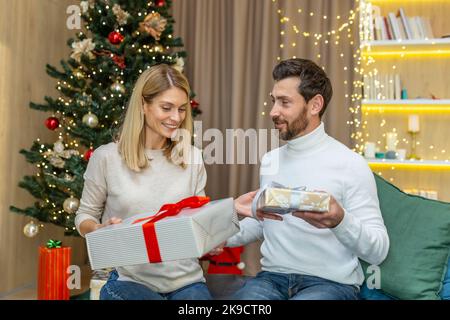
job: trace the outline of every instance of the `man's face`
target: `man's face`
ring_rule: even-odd
[[[275,125],[275,128],[279,130],[280,136],[281,139],[287,141],[297,137],[309,126],[308,111],[308,107],[304,98],[299,94],[298,89],[301,79],[292,77],[276,82],[274,86],[271,94],[273,105],[270,115]]]

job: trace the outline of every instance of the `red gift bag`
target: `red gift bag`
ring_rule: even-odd
[[[70,294],[67,284],[67,280],[70,275],[67,272],[68,268],[71,264],[71,247],[50,248],[44,247],[39,247],[39,258],[38,281],[38,300],[69,300]]]

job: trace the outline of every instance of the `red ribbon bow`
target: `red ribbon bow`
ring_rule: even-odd
[[[202,206],[206,204],[210,201],[210,197],[195,196],[186,198],[174,204],[166,204],[161,207],[157,214],[153,216],[139,219],[134,221],[133,224],[148,220],[147,222],[142,225],[148,255],[150,263],[157,263],[162,262],[161,256],[155,229],[155,223],[167,217],[172,216],[176,216],[182,209],[189,208],[197,208]]]

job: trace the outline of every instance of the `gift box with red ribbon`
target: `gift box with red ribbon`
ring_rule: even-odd
[[[62,247],[60,241],[49,240],[46,247],[39,247],[39,257],[38,280],[38,300],[69,300],[70,296],[70,292],[67,283],[68,276],[67,270],[71,263],[71,247]]]
[[[124,220],[122,223],[108,226],[97,230],[86,235],[88,253],[92,269],[98,269],[177,260],[192,258],[199,258],[216,247],[239,231],[239,222],[234,207],[233,199],[229,198],[210,202],[208,197],[200,197],[196,196],[184,199],[177,203],[163,205],[157,214],[140,214]]]

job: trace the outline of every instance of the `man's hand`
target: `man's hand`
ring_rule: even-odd
[[[213,256],[218,255],[220,255],[224,251],[223,249],[226,243],[227,242],[224,242],[222,243],[217,247],[210,251],[208,254]]]
[[[258,220],[262,221],[265,219],[269,219],[273,220],[282,221],[283,219],[284,218],[280,215],[275,213],[264,212],[259,210],[257,210],[256,216]]]
[[[342,207],[338,203],[335,198],[331,196],[330,204],[330,208],[329,212],[322,213],[316,212],[297,211],[292,213],[293,216],[300,218],[304,220],[310,224],[316,227],[321,229],[330,228],[334,228],[340,224],[344,217],[344,211]]]
[[[247,217],[253,217],[251,208],[252,206],[252,202],[255,197],[258,190],[257,190],[242,195],[236,199],[234,201],[235,208],[237,213],[242,216]]]

